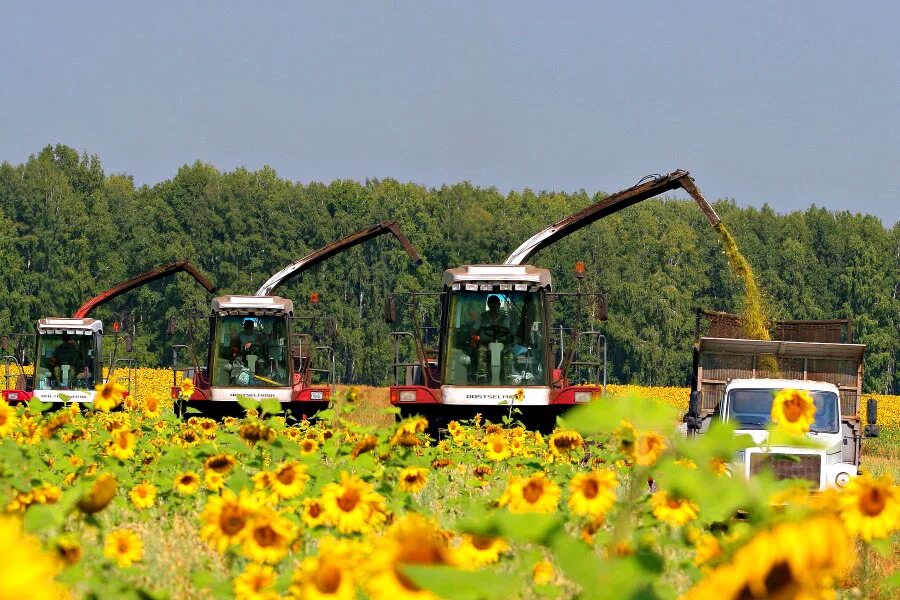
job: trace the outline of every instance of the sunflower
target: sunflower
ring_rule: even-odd
[[[224,475],[215,471],[206,471],[204,475],[204,486],[211,491],[216,492],[222,489],[225,485],[226,479]]]
[[[457,563],[466,567],[475,569],[498,562],[501,555],[509,549],[508,545],[503,539],[498,537],[469,534],[463,534],[461,543],[455,550]]]
[[[289,461],[280,465],[273,471],[270,483],[271,487],[280,498],[285,499],[296,497],[302,492],[309,478],[306,465],[295,461]]]
[[[112,435],[112,439],[107,443],[106,452],[109,455],[123,460],[127,460],[133,456],[136,445],[136,437],[134,433],[128,430],[118,430]]]
[[[512,477],[499,501],[499,506],[507,506],[511,513],[547,513],[556,511],[561,493],[559,486],[554,482],[546,477],[545,473],[537,473],[529,477]]]
[[[695,555],[693,561],[695,566],[701,567],[716,559],[723,554],[724,551],[717,538],[712,533],[706,532],[696,532],[688,536],[695,550]]]
[[[487,465],[477,465],[473,470],[473,475],[481,479],[485,478],[493,473],[493,469]]]
[[[280,597],[274,588],[277,578],[275,571],[271,566],[250,563],[245,568],[243,572],[234,579],[233,588],[235,600],[276,600]]]
[[[290,544],[297,535],[297,526],[291,521],[274,510],[267,508],[261,508],[250,519],[246,527],[247,531],[241,546],[242,554],[251,560],[258,562],[276,563],[286,556],[290,548]]]
[[[220,553],[224,553],[229,546],[241,542],[247,534],[249,521],[259,509],[259,504],[256,498],[247,490],[241,490],[240,495],[236,495],[230,490],[224,489],[221,496],[213,496],[209,498],[201,516],[202,524],[199,536]]]
[[[161,410],[161,401],[156,395],[152,394],[145,398],[142,406],[142,410],[144,417],[154,419],[159,417]]]
[[[319,449],[319,444],[315,439],[304,438],[298,442],[299,449],[302,455],[309,455],[314,453]]]
[[[564,429],[565,430],[556,430],[550,437],[548,443],[550,451],[556,458],[569,458],[571,454],[582,448],[584,444],[583,438],[577,431]]]
[[[220,454],[208,457],[204,463],[204,468],[224,475],[230,472],[234,467],[236,463],[236,459],[233,455],[227,454]]]
[[[16,428],[18,420],[15,410],[4,400],[0,398],[0,437],[4,437],[12,433]]]
[[[96,410],[107,412],[120,405],[123,401],[126,389],[116,382],[108,381],[106,383],[95,385],[95,392],[96,390],[93,406]]]
[[[333,482],[324,486],[321,495],[321,504],[329,524],[335,527],[342,533],[368,532],[372,527],[383,523],[386,519],[384,498],[375,492],[372,486],[355,476],[342,471],[340,483]]]
[[[142,560],[143,556],[143,544],[138,534],[130,529],[119,529],[107,535],[104,542],[104,556],[115,561],[121,567],[129,567],[134,563]]]
[[[665,449],[666,445],[664,438],[656,432],[640,432],[634,437],[633,452],[632,456],[636,464],[643,466],[649,466],[654,464]]]
[[[444,536],[439,533],[435,525],[423,517],[410,512],[393,525],[387,536],[381,539],[369,562],[371,573],[364,581],[369,597],[375,600],[432,600],[438,597],[433,593],[420,587],[404,572],[403,567],[410,565],[455,566],[453,555]]]
[[[344,540],[335,540],[331,538],[322,538],[319,542],[319,555],[305,558],[292,578],[290,591],[293,597],[305,600],[354,600],[356,596],[356,587],[350,566],[359,561],[361,553],[354,543]]]
[[[718,457],[714,457],[709,461],[709,465],[710,469],[714,473],[719,476],[730,476],[731,472],[729,468],[728,463],[725,459]]]
[[[314,528],[326,524],[327,520],[326,516],[319,499],[313,498],[307,498],[302,501],[302,506],[301,519],[308,528]]]
[[[781,431],[796,435],[802,435],[808,432],[814,421],[816,409],[811,393],[805,390],[785,389],[777,393],[772,404],[771,419]]]
[[[486,458],[498,462],[503,460],[511,456],[511,448],[509,443],[502,434],[491,434],[485,438],[484,444],[485,454]]]
[[[532,569],[532,580],[537,585],[545,585],[550,583],[553,579],[555,574],[555,570],[552,564],[549,561],[543,560],[535,564]]]
[[[0,514],[0,548],[6,549],[0,567],[0,598],[18,599],[53,600],[69,597],[64,587],[54,580],[61,569],[63,563],[50,553],[45,552],[37,538],[24,532],[21,519],[16,516]]]
[[[106,473],[102,473],[94,482],[90,490],[81,497],[77,503],[79,510],[86,514],[94,514],[104,509],[112,500],[115,496],[118,490],[118,483],[116,479],[113,475]]]
[[[859,535],[867,541],[886,538],[900,527],[900,488],[892,482],[891,476],[886,473],[876,480],[866,473],[852,479],[838,497],[841,517],[850,533]]]
[[[685,600],[737,600],[762,598],[791,599],[834,598],[834,586],[853,564],[853,544],[841,522],[832,515],[811,517],[803,521],[782,523],[769,530],[759,532],[747,543],[736,551],[730,561],[714,569],[684,596]]]
[[[179,385],[180,393],[182,397],[189,398],[193,395],[195,390],[195,386],[192,380],[186,378],[181,381]]]
[[[143,509],[153,507],[157,493],[157,487],[145,481],[135,486],[129,493],[129,497],[132,503],[136,508]]]
[[[569,484],[569,496],[568,505],[571,511],[578,515],[588,515],[595,518],[602,516],[615,504],[616,496],[614,491],[617,485],[616,473],[608,470],[596,470],[586,473],[581,473],[572,478]]]
[[[240,427],[239,434],[242,439],[252,445],[262,441],[269,442],[274,441],[277,435],[276,431],[272,428],[258,421],[253,420],[245,423]]]
[[[415,494],[421,491],[426,485],[428,477],[428,470],[424,468],[410,466],[402,469],[399,474],[398,479],[398,485],[401,490],[410,493]]]
[[[195,494],[199,488],[200,484],[200,478],[195,472],[183,472],[176,476],[173,483],[174,490],[181,495],[186,496]]]
[[[656,518],[663,522],[676,526],[682,525],[687,522],[697,518],[698,507],[695,503],[687,499],[671,495],[664,491],[659,491],[652,494],[650,499],[653,514]]]
[[[362,454],[369,452],[377,447],[378,439],[373,435],[367,435],[355,443],[351,450],[351,458],[355,459]]]
[[[413,417],[400,422],[390,440],[390,445],[398,445],[406,447],[419,446],[421,442],[416,434],[426,432],[428,425],[428,421],[423,417]]]
[[[81,544],[74,538],[68,536],[64,536],[54,540],[53,547],[57,556],[65,565],[70,566],[79,562],[82,556],[83,552]]]

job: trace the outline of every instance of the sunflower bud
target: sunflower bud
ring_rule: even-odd
[[[114,476],[107,474],[101,474],[94,483],[90,491],[79,499],[77,506],[84,514],[94,514],[101,511],[110,503],[117,493],[118,487],[118,483]]]

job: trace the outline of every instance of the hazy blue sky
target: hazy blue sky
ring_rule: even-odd
[[[273,166],[283,177],[304,181],[342,178],[391,177],[431,185],[464,180],[501,187],[615,192],[649,173],[688,168],[709,197],[733,197],[741,206],[768,203],[781,213],[816,203],[829,208],[875,213],[890,225],[900,219],[900,9],[898,3],[752,2],[658,3],[390,2],[300,4],[296,2],[4,2],[0,7],[0,158],[17,164],[48,143],[60,142],[100,155],[107,172],[128,172],[141,184],[171,178],[180,165],[200,158],[221,168]]]

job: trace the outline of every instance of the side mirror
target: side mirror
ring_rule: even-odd
[[[127,335],[125,338],[124,343],[126,352],[132,352],[134,344],[133,343],[133,339],[131,335]]]
[[[386,299],[385,306],[385,310],[384,317],[386,323],[391,324],[395,323],[397,319],[397,298],[393,295],[389,295]]]
[[[699,431],[701,427],[700,406],[701,395],[699,391],[691,391],[690,396],[688,411],[685,417],[685,421],[687,425],[687,430],[694,432]]]
[[[2,348],[3,352],[7,354],[9,347],[9,337],[5,335],[3,335],[0,339],[0,348]]]
[[[166,330],[166,336],[170,337],[175,334],[176,328],[176,317],[171,317],[168,322]]]
[[[608,317],[608,306],[607,302],[606,297],[601,295],[598,300],[598,320],[602,322],[607,321]]]
[[[873,398],[869,398],[867,402],[866,411],[866,417],[867,423],[864,432],[864,436],[868,438],[875,438],[879,436],[880,432],[880,427],[876,424],[877,418],[877,400]]]

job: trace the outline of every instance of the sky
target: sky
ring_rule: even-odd
[[[99,156],[107,173],[130,173],[138,184],[160,182],[198,159],[225,170],[271,166],[283,177],[304,182],[388,177],[433,186],[465,181],[501,189],[612,192],[632,185],[647,174],[689,169],[708,198],[732,198],[741,206],[768,204],[782,214],[815,205],[876,215],[888,226],[900,221],[900,43],[896,33],[900,3],[706,2],[290,2],[22,2],[0,4],[0,160],[18,165],[47,144],[63,143]]]

